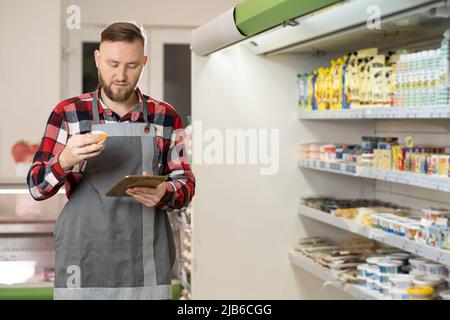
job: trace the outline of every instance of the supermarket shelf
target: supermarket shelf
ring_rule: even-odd
[[[297,213],[301,216],[305,216],[313,219],[344,230],[369,238],[406,251],[446,265],[450,265],[450,251],[434,248],[403,237],[388,233],[382,230],[366,227],[348,219],[336,217],[328,213],[304,206],[300,205]]]
[[[289,253],[289,257],[293,264],[300,268],[305,270],[328,283],[352,296],[357,299],[362,300],[382,300],[386,298],[379,293],[371,291],[355,284],[344,283],[340,281],[327,269],[305,257],[299,254],[294,251]]]
[[[348,175],[356,177],[385,181],[431,189],[446,192],[450,192],[450,178],[431,176],[421,174],[406,172],[402,172],[365,167],[322,161],[318,160],[298,159],[298,168],[305,168],[334,173]]]
[[[383,108],[352,109],[333,110],[313,111],[299,111],[298,114],[300,120],[314,120],[359,119],[450,119],[450,106],[446,105],[445,106],[425,107],[411,107],[407,108],[403,107]]]

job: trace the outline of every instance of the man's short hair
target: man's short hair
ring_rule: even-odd
[[[133,42],[136,40],[140,41],[145,49],[146,40],[146,36],[143,27],[131,22],[114,22],[106,27],[101,34],[101,43],[105,41],[117,42],[115,41]]]

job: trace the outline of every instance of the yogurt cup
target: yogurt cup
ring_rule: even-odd
[[[380,283],[381,283],[381,274],[379,270],[376,270],[373,274],[373,275],[372,279],[377,282]]]
[[[381,290],[379,291],[384,295],[382,296],[389,297],[390,297],[391,293],[392,287],[389,283],[382,283],[380,286]]]
[[[376,282],[377,281],[375,281],[371,279],[367,279],[367,281],[366,285],[369,290],[373,290],[376,291],[378,290],[378,286]]]
[[[416,278],[413,282],[414,286],[418,286],[422,287],[427,286],[431,287],[436,291],[440,291],[444,289],[445,289],[445,279],[440,278],[432,276],[423,276],[425,277],[420,277]]]
[[[357,279],[358,285],[365,287],[367,286],[367,279],[365,277],[357,276]]]
[[[365,277],[368,279],[372,279],[372,280],[374,279],[374,275],[378,270],[378,268],[374,266],[369,266],[365,269],[364,273],[365,271]]]
[[[385,261],[389,260],[388,258],[381,256],[378,256],[374,257],[370,257],[366,259],[366,262],[370,265],[368,266],[373,266],[378,267],[378,263],[381,261]]]
[[[431,275],[435,275],[445,277],[447,277],[448,273],[446,266],[443,265],[438,263],[432,262],[426,262],[425,265],[427,273],[427,274]]]
[[[409,295],[407,291],[405,289],[393,288],[390,291],[392,300],[407,300],[409,299]]]
[[[418,271],[422,272],[426,272],[426,263],[430,262],[432,262],[424,258],[420,258],[420,257],[418,258],[411,258],[409,259],[409,263],[413,272]]]
[[[390,278],[394,275],[396,274],[386,273],[380,273],[380,283],[383,284],[391,284]]]
[[[407,289],[407,292],[409,296],[409,300],[432,300],[435,292],[433,288],[429,286],[412,286]]]
[[[365,277],[366,277],[366,271],[369,266],[368,264],[361,264],[357,266],[358,276]]]
[[[380,271],[380,273],[392,273],[392,274],[401,272],[401,267],[403,266],[403,262],[398,260],[391,260],[387,261],[380,261],[378,264]]]
[[[390,277],[390,280],[394,288],[403,289],[401,290],[406,290],[408,287],[413,285],[413,282],[415,278],[414,275],[406,274],[395,274]]]

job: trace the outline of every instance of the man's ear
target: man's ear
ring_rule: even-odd
[[[148,61],[148,56],[144,56],[144,67]]]
[[[99,50],[95,50],[94,52],[94,56],[97,69],[99,67],[100,53],[100,51]]]

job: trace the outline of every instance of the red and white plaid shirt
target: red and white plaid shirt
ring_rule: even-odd
[[[34,199],[43,200],[53,196],[64,184],[67,196],[70,200],[71,192],[82,176],[88,160],[83,160],[66,173],[58,163],[58,156],[64,148],[68,140],[72,135],[91,131],[91,127],[93,123],[92,106],[92,99],[93,93],[87,93],[80,96],[64,100],[55,107],[50,116],[39,148],[33,159],[33,163],[28,173],[27,180],[30,192]],[[168,104],[145,95],[148,102],[149,121],[155,125],[156,131],[156,143],[160,150],[159,166],[162,170],[162,174],[168,176],[168,185],[166,193],[157,206],[163,209],[179,209],[187,207],[195,192],[195,178],[186,159],[183,136],[174,130],[183,130],[182,120],[173,107]],[[142,104],[138,104],[134,109],[121,118],[109,108],[100,100],[99,113],[101,123],[134,122],[144,122]],[[138,88],[136,92],[139,98],[139,102],[143,101],[143,96]]]

